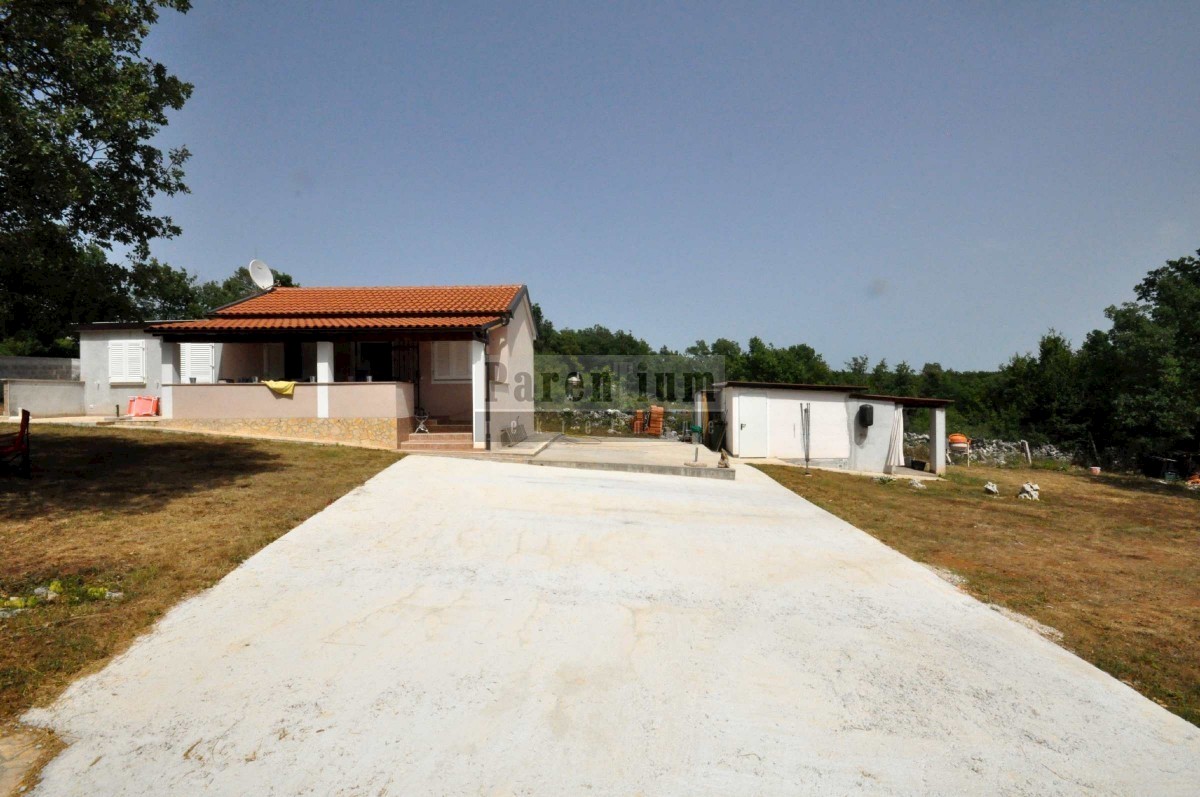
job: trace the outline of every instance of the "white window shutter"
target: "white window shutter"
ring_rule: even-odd
[[[200,348],[200,359],[202,371],[202,376],[197,380],[207,383],[211,383],[215,381],[215,344],[210,343],[208,344],[202,344]]]
[[[468,341],[438,341],[433,343],[433,368],[435,381],[467,381],[471,379],[470,359],[471,347]]]
[[[451,369],[450,362],[450,351],[444,342],[434,342],[434,373],[436,378],[443,379],[448,378]]]
[[[466,342],[462,342],[452,346],[456,356],[453,371],[457,378],[462,379],[470,379],[470,345]]]
[[[135,341],[109,341],[108,346],[108,360],[109,382],[113,384],[145,384],[145,345],[143,340]]]
[[[131,341],[126,343],[127,375],[129,381],[133,382],[144,383],[145,379],[144,354],[144,341]]]
[[[109,382],[112,383],[123,381],[125,366],[124,342],[120,341],[110,341],[108,344],[108,364]]]
[[[208,343],[181,343],[180,348],[181,370],[181,379],[184,383],[188,383],[194,378],[197,383],[210,383],[214,382],[215,350],[214,344]]]

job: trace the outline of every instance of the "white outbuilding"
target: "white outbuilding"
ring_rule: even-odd
[[[802,461],[813,466],[861,472],[890,473],[904,468],[904,408],[929,409],[930,440],[928,470],[935,474],[944,474],[947,459],[945,409],[952,401],[945,399],[892,396],[869,394],[864,386],[790,384],[729,381],[714,386],[714,400],[725,421],[724,448],[733,456],[746,459],[767,458]]]

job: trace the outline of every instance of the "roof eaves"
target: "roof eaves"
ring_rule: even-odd
[[[780,383],[734,380],[729,380],[713,385],[719,388],[731,387],[736,388],[767,389],[838,392],[856,393],[866,390],[866,386],[854,385],[787,383]]]
[[[954,403],[954,400],[950,399],[931,397],[910,397],[860,392],[852,394],[851,398],[889,402],[907,406],[921,408],[943,407]]]

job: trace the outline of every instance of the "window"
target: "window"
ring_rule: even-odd
[[[180,343],[181,382],[186,383],[211,383],[215,381],[215,344],[209,343]]]
[[[471,351],[472,347],[470,341],[436,341],[432,343],[433,375],[433,382],[471,382]]]
[[[109,368],[109,384],[145,384],[145,340],[129,340],[127,341],[112,341],[108,342]]]

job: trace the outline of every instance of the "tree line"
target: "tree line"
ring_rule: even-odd
[[[722,356],[727,379],[789,383],[862,385],[871,392],[902,396],[933,396],[952,399],[948,412],[949,429],[973,436],[1048,442],[1076,451],[1082,459],[1129,465],[1145,455],[1196,454],[1200,445],[1200,258],[1186,255],[1149,272],[1135,288],[1135,300],[1107,308],[1108,329],[1092,330],[1078,347],[1053,328],[1041,338],[1035,351],[1015,355],[993,371],[961,371],[926,362],[918,371],[904,360],[894,365],[859,355],[833,369],[822,355],[806,344],[776,346],[753,336],[746,345],[724,338],[697,341],[682,354]],[[534,305],[538,354],[619,355],[681,354],[664,346],[657,349],[631,332],[597,325],[580,329],[558,328]]]

